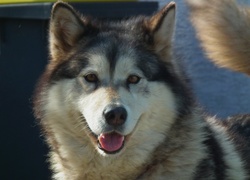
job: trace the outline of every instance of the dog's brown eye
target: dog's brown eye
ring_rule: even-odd
[[[84,77],[87,82],[96,83],[98,81],[98,77],[94,74],[89,74],[85,76]]]
[[[138,82],[142,79],[138,76],[136,75],[130,75],[127,80],[127,83],[130,84],[135,84],[140,83]]]

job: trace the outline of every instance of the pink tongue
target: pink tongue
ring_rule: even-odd
[[[101,134],[98,139],[102,149],[107,150],[105,151],[113,152],[118,150],[122,147],[124,139],[124,136],[121,135],[117,133],[108,133],[106,134]]]

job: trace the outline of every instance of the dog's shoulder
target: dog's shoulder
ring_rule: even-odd
[[[249,155],[250,149],[250,114],[247,114],[243,115],[237,115],[229,117],[226,120],[222,121],[221,120],[222,126],[224,126],[229,136],[229,137],[236,146],[237,151],[239,152],[242,158],[243,159],[247,170],[250,171],[250,153]]]

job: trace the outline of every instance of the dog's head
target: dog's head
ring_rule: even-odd
[[[176,98],[175,94],[181,92],[182,85],[175,72],[171,54],[171,43],[175,21],[175,4],[171,3],[151,17],[140,17],[118,22],[106,22],[79,15],[66,3],[59,2],[54,5],[50,23],[50,51],[51,59],[41,83],[47,82],[43,86],[46,90],[44,103],[42,108],[47,119],[56,123],[69,133],[76,134],[79,139],[87,133],[89,141],[103,154],[113,154],[119,152],[126,147],[132,147],[133,143],[138,145],[141,138],[155,144],[162,140],[164,135],[175,119],[180,108],[181,100]],[[148,145],[143,148],[152,148]],[[148,142],[140,142],[145,144]]]

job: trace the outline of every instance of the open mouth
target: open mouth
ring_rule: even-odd
[[[98,148],[104,151],[105,153],[110,154],[114,154],[120,151],[124,146],[124,144],[125,136],[124,136],[120,134],[115,132],[110,132],[112,133],[103,133],[98,136]]]

